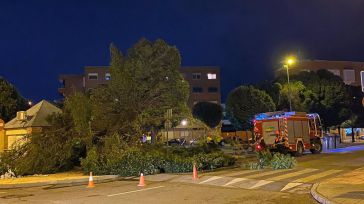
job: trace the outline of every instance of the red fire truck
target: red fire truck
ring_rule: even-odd
[[[261,150],[267,148],[273,151],[278,151],[282,153],[292,152],[296,156],[301,156],[306,149],[308,149],[314,154],[320,153],[322,150],[322,146],[321,139],[323,135],[321,121],[319,115],[315,113],[308,114],[304,112],[268,112],[255,115],[253,122],[254,126],[254,134],[256,142],[256,150]]]

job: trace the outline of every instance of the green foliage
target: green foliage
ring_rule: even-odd
[[[155,131],[161,128],[164,121],[164,113],[169,108],[173,108],[173,113],[177,118],[188,113],[187,102],[189,91],[189,85],[183,78],[179,71],[181,60],[178,50],[174,47],[167,44],[162,40],[157,40],[153,42],[142,39],[131,48],[125,57],[113,44],[110,48],[111,54],[111,74],[112,78],[107,86],[100,87],[94,90],[91,94],[91,98],[93,118],[93,127],[98,131],[106,131],[108,135],[118,133],[123,140],[132,143],[138,140],[140,135],[148,131]]]
[[[112,163],[104,158],[100,152],[96,153],[96,149],[93,149],[91,153],[81,162],[83,169],[86,173],[90,171],[94,172],[96,174],[116,174],[124,176],[137,176],[142,172],[145,174],[153,174],[161,172],[172,173],[188,172],[192,171],[193,164],[196,163],[197,167],[202,170],[206,170],[218,168],[220,167],[233,165],[236,161],[233,157],[225,155],[219,151],[214,151],[209,153],[203,152],[205,150],[199,147],[195,148],[164,148],[160,146],[153,146],[151,147],[131,148],[123,151],[114,157]],[[96,155],[99,155],[98,159]]]
[[[262,151],[257,153],[257,156],[258,162],[251,162],[247,164],[247,168],[251,169],[252,170],[258,170],[270,167],[270,168],[275,169],[290,169],[295,167],[297,163],[297,161],[295,158],[288,154],[275,153],[273,154],[268,151]]]
[[[222,118],[222,109],[221,105],[215,103],[205,102],[199,102],[193,106],[193,111],[192,109],[193,115],[194,117],[202,121],[211,128],[218,126]]]
[[[24,138],[24,143],[16,145],[15,148],[2,154],[2,161],[17,175],[24,175],[42,173],[52,173],[67,170],[72,168],[79,163],[79,157],[84,156],[85,152],[84,145],[77,138],[77,133],[71,129],[72,125],[69,118],[62,114],[54,114],[49,117],[49,123],[53,125],[48,129],[44,129],[43,133],[30,135]]]
[[[271,163],[271,161],[273,157],[272,153],[268,150],[264,151],[261,151],[256,154],[258,154],[258,158],[259,162],[262,167],[267,166],[269,166]]]
[[[76,92],[71,96],[67,98],[66,99],[64,103],[64,111],[69,112],[70,115],[74,124],[74,129],[79,133],[83,134],[87,134],[90,132],[91,110],[91,105],[88,97],[84,94],[80,92]]]
[[[307,89],[301,81],[291,81],[289,85],[286,83],[281,86],[281,90],[279,92],[281,97],[278,103],[278,108],[281,109],[285,109],[289,110],[289,93],[290,91],[292,105],[292,109],[296,111],[309,112],[310,107],[314,104],[315,96],[311,90]]]
[[[345,121],[340,125],[343,127],[363,127],[364,125],[364,109],[362,104],[363,94],[361,88],[362,87],[347,86],[347,88],[349,96],[348,100],[349,102],[349,107],[351,111],[351,115],[349,119]]]
[[[13,85],[0,76],[0,119],[2,119],[5,121],[7,121],[15,117],[17,111],[26,110],[28,107],[27,102],[19,93]]]
[[[271,158],[270,164],[273,169],[289,169],[294,168],[297,163],[296,159],[288,154],[287,155],[283,154],[277,153],[275,155],[274,153],[272,160]]]
[[[247,129],[251,128],[251,120],[255,114],[264,112],[275,111],[275,105],[271,97],[266,93],[262,91],[251,86],[240,86],[229,93],[227,100],[226,107],[228,116],[234,124],[237,129]]]
[[[297,74],[291,75],[291,81],[290,85],[291,89],[292,103],[293,110],[298,111],[314,112],[319,114],[323,122],[326,127],[335,126],[339,125],[347,120],[351,120],[350,117],[355,111],[350,111],[354,108],[352,105],[354,96],[362,97],[349,88],[345,86],[341,78],[326,70],[319,70],[316,72],[300,72]],[[284,75],[271,82],[256,86],[265,91],[273,98],[278,109],[289,109],[288,98],[288,90],[287,79],[285,75]],[[357,101],[355,106],[359,107],[361,102]],[[279,97],[276,96],[278,92]]]

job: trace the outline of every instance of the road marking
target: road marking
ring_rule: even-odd
[[[258,172],[258,170],[244,170],[242,171],[234,172],[226,174],[223,174],[223,176],[230,177],[232,177],[240,175],[248,174],[254,172]]]
[[[123,195],[132,193],[144,191],[156,189],[164,187],[165,186],[158,186],[156,187],[148,188],[137,190],[131,191],[120,193],[108,195],[106,196],[110,197],[119,195]]]
[[[285,187],[280,190],[280,191],[284,191],[298,186],[304,184],[302,183],[298,183],[290,182],[292,183],[288,183]]]
[[[316,171],[318,171],[318,169],[306,169],[302,170],[295,172],[290,173],[278,176],[270,178],[269,179],[269,180],[273,180],[274,181],[286,179],[292,177],[298,176],[303,174],[310,173]]]
[[[208,182],[222,178],[223,177],[218,176],[214,176],[206,180],[199,183],[200,184],[207,183]]]
[[[326,171],[319,173],[306,177],[298,179],[292,182],[301,182],[303,183],[312,181],[329,175],[341,172],[343,170],[329,170],[327,171]]]
[[[236,178],[227,183],[222,186],[228,186],[236,183],[241,181],[248,180],[245,178]]]
[[[274,181],[259,180],[257,183],[247,189],[254,189],[268,184],[273,182]]]
[[[244,177],[248,178],[256,178],[265,176],[279,173],[288,171],[292,171],[292,169],[285,169],[283,170],[272,170],[268,171],[255,174],[246,176]]]

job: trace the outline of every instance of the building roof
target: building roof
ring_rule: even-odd
[[[55,113],[60,113],[61,111],[62,110],[45,100],[43,100],[38,103],[26,111],[26,120],[18,120],[15,116],[12,120],[5,124],[5,129],[21,128],[28,127],[41,127],[50,126],[46,119],[50,114]]]

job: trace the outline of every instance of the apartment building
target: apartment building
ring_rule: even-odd
[[[220,78],[220,71],[219,67],[215,67],[209,66],[211,67],[181,67],[180,70],[185,80],[189,82],[190,86],[190,96],[187,104],[191,107],[199,102],[210,102],[220,104],[221,102]]]
[[[189,82],[190,86],[190,96],[188,102],[189,107],[191,107],[198,102],[206,101],[221,104],[220,76],[220,71],[219,67],[213,66],[208,66],[204,67],[198,66],[193,66],[191,67],[182,67],[179,69],[185,80]],[[113,78],[110,74],[110,68],[107,66],[85,66],[83,74],[75,75],[74,74],[68,75],[60,75],[59,80],[62,85],[58,90],[60,94],[64,96],[68,96],[76,91],[86,92],[100,85],[105,84]]]
[[[361,79],[360,72],[364,70],[364,62],[342,61],[317,60],[302,60],[298,63],[293,65],[289,68],[290,75],[296,73],[303,71],[316,71],[321,69],[325,69],[342,78],[344,83],[348,85],[357,86],[361,86]],[[284,74],[286,69],[282,68],[278,70],[277,74]]]

